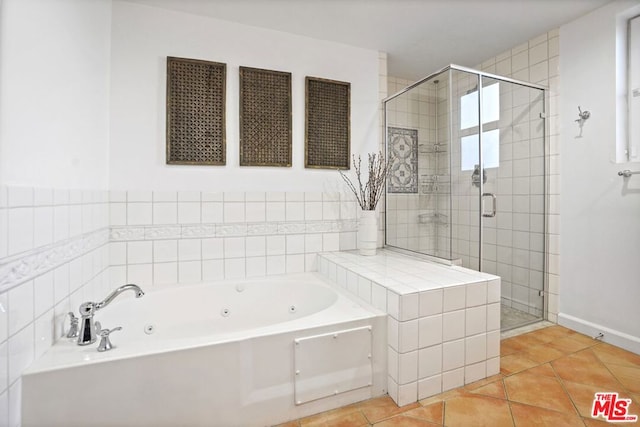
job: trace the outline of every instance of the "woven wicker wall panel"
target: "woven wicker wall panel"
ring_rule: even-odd
[[[350,83],[317,78],[306,77],[306,117],[305,140],[305,168],[349,169],[350,165]]]
[[[166,138],[167,164],[214,165],[224,165],[226,161],[225,107],[226,99],[226,64],[190,59],[167,57],[167,79]]]
[[[292,163],[292,115],[291,92],[291,73],[251,68],[247,67],[240,67],[240,166],[273,166],[290,167]]]

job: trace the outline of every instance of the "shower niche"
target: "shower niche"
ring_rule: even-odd
[[[506,330],[544,318],[545,260],[545,92],[543,87],[462,67],[452,65],[411,85],[384,101],[387,154],[395,159],[387,185],[385,241],[387,247],[420,254],[431,259],[501,276],[502,329]]]

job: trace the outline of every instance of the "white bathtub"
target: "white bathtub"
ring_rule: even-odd
[[[383,394],[386,390],[386,315],[353,300],[314,273],[263,279],[145,289],[146,295],[138,300],[125,293],[94,316],[105,328],[124,327],[112,335],[113,350],[102,353],[96,352],[97,344],[81,347],[63,338],[25,372],[22,380],[23,426],[262,426],[271,425]]]

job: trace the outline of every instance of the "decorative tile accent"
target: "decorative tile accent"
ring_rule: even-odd
[[[5,291],[34,278],[48,271],[74,259],[82,255],[108,243],[109,239],[109,234],[107,230],[103,229],[71,240],[48,246],[31,251],[16,258],[5,258],[0,265],[0,292]]]
[[[306,226],[304,223],[279,223],[278,226],[278,234],[297,234],[305,232]]]
[[[259,223],[257,224],[247,224],[247,235],[269,235],[278,234],[278,223]]]
[[[306,232],[314,233],[315,232],[328,232],[335,228],[339,227],[340,223],[339,224],[335,224],[331,222],[313,222],[306,224]]]
[[[110,232],[110,241],[158,240],[163,239],[198,238],[229,237],[236,237],[270,235],[280,235],[314,233],[351,232],[357,231],[357,220],[337,220],[339,221],[291,222],[261,223],[249,224],[244,223],[232,224],[214,224],[157,226],[153,225],[145,226],[112,226]]]
[[[173,239],[181,237],[181,226],[166,226],[164,227],[157,227],[145,229],[144,237],[146,240],[163,239]]]
[[[110,232],[110,240],[113,241],[142,240],[144,240],[145,236],[145,227],[136,226],[134,227],[111,227]],[[151,231],[150,234],[154,234]]]
[[[209,237],[216,234],[216,229],[215,225],[182,225],[182,233],[181,237],[187,238],[192,237]]]
[[[388,192],[393,193],[417,193],[418,187],[418,131],[415,129],[407,129],[403,128],[389,127],[388,130],[389,151],[391,156],[393,156],[393,161],[388,182]]]

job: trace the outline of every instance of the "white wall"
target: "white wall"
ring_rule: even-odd
[[[110,186],[112,190],[150,189],[232,191],[296,190],[313,191],[336,191],[344,188],[336,171],[304,170],[304,76],[314,76],[351,82],[351,149],[354,154],[377,151],[379,137],[378,116],[378,52],[207,18],[118,1],[113,2],[111,102]],[[165,113],[166,55],[208,60],[227,63],[227,164],[223,167],[205,167],[165,165]],[[293,168],[238,167],[238,66],[246,66],[292,72],[293,132]]]
[[[616,172],[623,169],[640,170],[639,163],[616,164],[616,18],[633,6],[639,7],[636,1],[614,2],[562,27],[560,31],[560,107],[562,179],[561,184],[561,249],[560,268],[562,280],[559,322],[586,333],[605,332],[605,340],[640,353],[640,261],[640,177],[636,176],[624,181]],[[591,112],[591,117],[584,125],[582,138],[575,138],[580,133],[576,122],[579,106]]]
[[[0,17],[0,183],[6,185],[76,188],[97,188],[106,189],[108,181],[108,91],[111,3],[107,0],[92,1],[70,0],[47,1],[43,0],[4,0]]]
[[[21,405],[21,372],[36,358],[43,354],[61,334],[65,314],[85,299],[104,294],[104,286],[108,287],[108,192],[93,189],[106,190],[108,184],[109,76],[111,15],[111,0],[3,0],[0,4],[0,425],[20,426]]]

